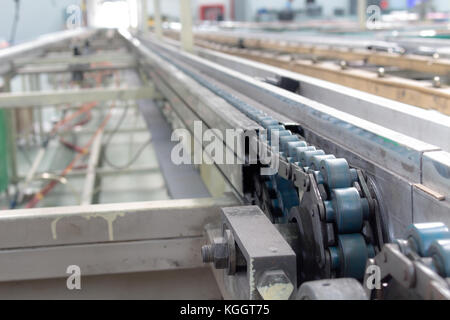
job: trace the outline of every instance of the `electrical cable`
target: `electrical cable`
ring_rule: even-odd
[[[151,138],[141,145],[136,153],[126,164],[122,165],[118,165],[113,163],[109,158],[107,154],[107,150],[113,138],[120,128],[127,114],[129,109],[129,105],[127,104],[120,118],[112,132],[109,135],[106,140],[104,147],[104,159],[107,164],[113,168],[119,170],[124,170],[130,167],[138,159],[145,149],[151,142]]]
[[[15,13],[10,36],[10,40],[9,42],[11,46],[14,45],[15,40],[16,36],[17,28],[20,16],[20,0],[14,0],[15,2]]]

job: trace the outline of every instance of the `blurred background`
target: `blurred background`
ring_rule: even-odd
[[[403,28],[415,28],[429,24],[445,25],[444,29],[448,29],[445,24],[449,22],[450,12],[450,1],[446,0],[364,0],[364,7],[369,9],[371,5],[376,5],[381,12],[358,11],[358,0],[238,0],[191,0],[193,20],[198,24],[209,24],[228,21],[247,22],[246,27],[251,27],[254,22],[272,23],[280,21],[285,22],[297,23],[303,23],[302,28],[305,29],[305,23],[309,23],[309,27],[323,27],[332,22],[333,30],[338,20],[342,25],[340,31],[345,27],[348,32],[353,31],[362,23],[358,15],[365,14],[364,20],[371,18],[375,22],[378,29]],[[136,8],[141,5],[141,1],[135,0],[119,0],[113,1],[97,0],[2,0],[0,16],[0,47],[6,47],[10,42],[20,43],[35,38],[40,35],[66,29],[71,6],[76,5],[82,10],[81,24],[100,27],[115,27],[134,26],[138,21]],[[163,0],[161,4],[161,13],[163,17],[163,21],[177,23],[180,19],[180,0]],[[148,20],[149,28],[153,23],[154,1],[148,0],[147,4]],[[277,23],[277,29],[284,28]]]

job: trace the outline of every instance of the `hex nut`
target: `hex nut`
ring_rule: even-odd
[[[269,271],[265,271],[259,280],[257,285],[257,289],[259,293],[264,300],[285,300],[289,299],[292,294],[294,290],[294,286],[288,277],[283,270],[273,270]]]

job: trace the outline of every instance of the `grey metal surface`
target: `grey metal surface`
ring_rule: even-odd
[[[120,274],[110,274],[91,276],[81,274],[81,290],[68,290],[66,284],[68,274],[63,278],[58,278],[20,281],[0,282],[0,300],[29,300],[65,300],[90,299],[95,300],[99,299],[140,300],[148,299],[157,300],[182,300],[188,298],[194,300],[219,300],[223,297],[218,289],[210,270],[206,268],[199,268],[195,269],[181,269],[161,271],[143,272]]]
[[[307,282],[303,283],[300,287],[296,297],[299,300],[369,300],[360,282],[352,278],[342,278],[340,279],[330,279]]]
[[[209,197],[210,195],[199,175],[196,169],[191,165],[184,164],[176,165],[171,161],[171,152],[176,143],[171,141],[172,130],[153,100],[142,100],[138,102],[140,110],[144,117],[147,124],[148,128],[152,135],[152,143],[157,156],[161,172],[163,173],[170,197],[174,199],[192,198]]]
[[[203,267],[199,250],[204,241],[203,225],[220,220],[220,208],[236,205],[237,201],[232,195],[221,199],[213,198],[159,201],[136,203],[50,208],[4,211],[0,212],[1,245],[0,250],[0,281],[52,278],[64,277],[68,265],[79,265],[85,275],[133,272]]]
[[[79,245],[59,246],[32,248],[28,249],[0,250],[0,267],[2,271],[0,275],[0,281],[11,281],[37,279],[59,278],[67,276],[66,271],[69,265],[79,265],[84,275],[95,275],[167,270],[179,269],[202,268],[202,263],[198,248],[204,243],[203,237],[198,237],[132,241]]]
[[[247,269],[245,275],[237,273],[235,276],[228,276],[224,273],[224,281],[228,291],[232,293],[234,298],[245,299],[288,299],[291,295],[295,295],[297,279],[296,256],[293,250],[264,213],[256,206],[248,206],[244,207],[235,207],[225,208],[222,210],[224,227],[232,231],[237,245],[244,256],[247,263]],[[266,274],[271,271],[284,274],[287,278],[286,282],[276,282],[265,281],[270,275]],[[265,235],[263,237],[255,238],[255,234]]]
[[[154,239],[202,236],[204,224],[219,218],[220,208],[234,205],[239,202],[230,195],[224,198],[211,198],[172,200],[84,206],[10,210],[0,211],[0,249],[4,249],[35,247],[75,244],[83,244],[116,241],[127,241],[145,239]]]

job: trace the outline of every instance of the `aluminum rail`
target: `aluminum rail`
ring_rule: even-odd
[[[79,38],[80,39],[87,39],[97,34],[101,29],[89,29],[83,28],[81,29],[71,30],[48,34],[40,37],[35,40],[4,49],[0,50],[0,75],[11,71],[11,63],[19,57],[28,56],[37,56],[43,53],[47,49],[52,46],[68,40]]]
[[[366,120],[414,138],[439,147],[450,153],[450,117],[442,114],[409,105],[361,91],[330,82],[297,73],[262,63],[204,48],[197,47],[194,52],[201,57],[231,69],[262,80],[287,78],[299,82],[299,94],[305,97]],[[166,37],[165,41],[177,48],[181,47],[178,42]]]
[[[207,49],[197,48],[196,53],[202,57],[226,67],[239,71],[249,76],[261,78],[288,78],[299,82],[301,95],[312,100],[328,105],[345,112],[414,138],[437,146],[450,153],[450,117],[431,111],[398,102],[344,86],[257,62]],[[175,46],[178,42],[171,41]]]
[[[90,205],[84,206],[0,211],[0,282],[24,280],[57,278],[66,277],[67,266],[77,264],[85,275],[95,275],[196,268],[204,267],[200,255],[199,249],[204,242],[204,226],[209,223],[214,223],[220,220],[220,208],[238,205],[239,201],[232,194],[219,198],[186,199],[114,204]]]
[[[450,209],[449,194],[449,178],[447,173],[450,167],[450,155],[437,147],[409,137],[311,100],[254,79],[248,76],[187,53],[181,52],[157,41],[148,41],[144,43],[137,39],[122,33],[123,36],[135,46],[136,50],[145,56],[145,50],[164,58],[167,63],[182,68],[184,73],[188,72],[190,78],[204,84],[213,81],[229,88],[278,113],[287,117],[300,124],[309,143],[319,146],[327,152],[347,159],[352,165],[363,169],[377,186],[378,198],[383,210],[388,216],[391,236],[401,235],[406,227],[413,222],[436,221],[450,222],[448,213]],[[421,185],[443,194],[448,199],[443,201],[441,197],[436,197]],[[190,70],[185,69],[182,65],[189,65]],[[153,59],[147,55],[146,58]]]

